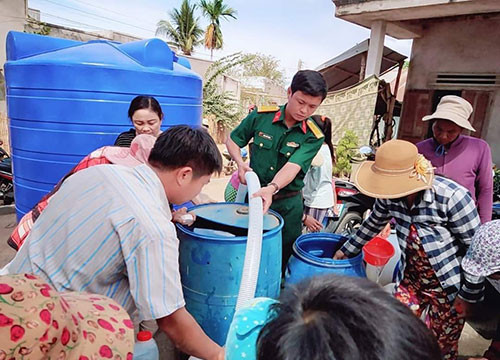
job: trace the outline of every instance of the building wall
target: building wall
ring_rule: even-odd
[[[12,30],[19,31],[23,31],[26,16],[27,8],[26,0],[0,0],[0,118],[6,116],[5,89],[3,67],[6,60],[6,37],[8,32]]]
[[[202,59],[190,56],[183,55],[179,55],[183,57],[184,57],[189,60],[189,61],[191,65],[191,70],[192,70],[196,73],[202,77],[203,83],[205,80],[205,76],[208,69],[210,65],[214,63],[214,61],[210,60]]]
[[[53,24],[49,24],[43,25],[31,19],[28,19],[24,28],[24,31],[31,33],[37,32],[44,26],[50,29],[47,35],[51,37],[69,39],[84,42],[95,40],[109,40],[124,43],[141,40],[141,38],[130,35],[112,31],[112,30],[95,32],[89,32],[81,30]],[[29,9],[31,13],[33,10]]]
[[[8,32],[12,30],[19,31],[23,31],[26,15],[27,9],[26,0],[0,0],[0,62],[3,70],[3,65],[6,60],[5,48],[6,42],[6,37]]]
[[[500,43],[496,40],[500,38],[500,16],[478,16],[462,17],[453,19],[428,21],[424,23],[422,37],[414,40],[406,89],[407,94],[413,92],[428,90],[432,99],[432,90],[466,90],[491,91],[490,106],[486,112],[485,125],[480,135],[491,145],[494,163],[500,164],[500,105],[500,89],[496,87],[476,87],[472,88],[443,86],[432,85],[437,73],[485,73],[500,74]],[[403,111],[403,117],[402,122],[408,126],[408,121],[418,121],[409,119],[413,115]],[[415,104],[406,103],[412,99],[405,96],[405,103],[404,107],[415,109]]]
[[[241,96],[241,85],[239,80],[224,74],[218,78],[219,86],[222,92],[228,92],[232,94],[238,102]]]

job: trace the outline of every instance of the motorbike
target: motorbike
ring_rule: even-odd
[[[7,152],[1,147],[4,141],[0,140],[0,197],[3,201],[3,205],[9,205],[14,202],[13,179],[11,158]]]
[[[369,214],[373,206],[375,199],[365,195],[360,192],[353,183],[343,180],[336,180],[334,186],[337,199],[335,213],[332,208],[328,210],[326,218],[325,232],[335,233],[347,236],[353,234]]]
[[[334,183],[334,190],[336,194],[335,212],[330,208],[325,218],[326,223],[323,224],[326,232],[335,233],[345,235],[349,235],[353,234],[369,214],[374,204],[375,199],[361,193],[353,183],[345,180],[337,179]],[[358,150],[363,157],[360,161],[370,160],[374,159],[374,150],[369,146],[363,146]]]
[[[493,205],[492,220],[496,220],[500,219],[500,203],[494,203]]]
[[[233,160],[229,153],[227,149],[225,149],[222,154],[225,159],[227,160],[223,168],[222,172],[226,175],[232,175],[238,168],[235,160]],[[247,161],[246,160],[248,156],[247,150],[245,148],[241,148],[240,151],[243,161]]]

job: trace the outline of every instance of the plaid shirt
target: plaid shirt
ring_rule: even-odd
[[[417,198],[413,207],[408,209],[405,199],[376,199],[373,211],[356,233],[352,239],[345,243],[341,249],[346,255],[352,255],[358,253],[364,245],[380,232],[391,218],[396,218],[396,230],[401,250],[401,265],[397,279],[398,284],[404,275],[406,240],[409,235],[411,223],[415,226],[430,262],[443,288],[446,292],[449,300],[453,301],[460,290],[460,296],[465,299],[474,298],[479,296],[473,286],[481,280],[468,277],[460,289],[461,279],[461,260],[470,244],[475,231],[480,226],[480,219],[473,200],[467,190],[451,180],[441,177],[435,177],[432,188],[424,191],[419,199]]]

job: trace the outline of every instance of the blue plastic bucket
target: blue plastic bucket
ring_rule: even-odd
[[[229,327],[233,317],[240,286],[247,242],[248,214],[239,210],[249,205],[237,203],[217,203],[194,206],[191,210],[197,217],[196,223],[189,227],[177,224],[180,247],[180,270],[186,307],[210,338],[219,344],[224,345]],[[279,296],[281,277],[281,230],[283,226],[283,220],[279,214],[270,210],[264,217],[264,229],[261,258],[256,292],[256,296],[276,298]]]
[[[349,276],[365,277],[366,275],[362,261],[362,255],[361,253],[354,257],[344,260],[333,260],[333,255],[348,238],[337,234],[325,233],[311,233],[299,236],[293,246],[293,253],[288,262],[285,277],[285,284],[294,284],[310,277],[334,273],[338,275]]]

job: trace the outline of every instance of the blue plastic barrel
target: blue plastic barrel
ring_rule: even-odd
[[[362,253],[352,258],[341,260],[333,260],[333,255],[348,238],[337,234],[327,233],[310,233],[299,236],[293,246],[293,253],[288,262],[285,277],[285,284],[294,284],[306,279],[314,276],[334,273],[338,275],[349,276],[365,277],[366,275],[362,261]]]
[[[138,95],[152,95],[159,101],[165,115],[162,128],[165,129],[175,124],[201,125],[202,105],[202,81],[200,76],[178,63],[178,59],[165,42],[159,39],[152,39],[123,44],[107,41],[96,41],[82,42],[17,32],[9,32],[6,39],[7,59],[5,70],[8,115],[10,119],[10,140],[12,152],[16,207],[18,219],[33,207],[72,167],[93,150],[105,145],[112,145],[118,134],[133,127],[126,114],[131,100]],[[187,64],[187,59],[182,59],[183,65]]]
[[[190,210],[198,216],[195,224],[190,228],[177,224],[180,247],[180,269],[184,296],[187,310],[191,313],[209,337],[219,344],[224,345],[229,327],[233,317],[240,285],[246,248],[248,225],[247,204],[233,203],[217,203],[195,206]],[[284,222],[279,214],[270,210],[264,217],[264,229],[261,259],[256,292],[256,296],[277,298],[280,290],[281,274],[281,230]]]

